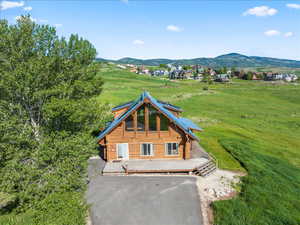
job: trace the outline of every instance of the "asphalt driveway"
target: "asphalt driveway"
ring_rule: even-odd
[[[90,160],[89,172],[90,180],[86,197],[88,202],[91,206],[90,214],[93,225],[201,225],[202,223],[200,204],[196,183],[196,179],[192,177],[166,176],[105,176],[95,173],[96,169],[100,167],[102,162],[94,160]]]

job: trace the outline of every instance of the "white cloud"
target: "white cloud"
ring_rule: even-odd
[[[32,9],[32,7],[30,6],[26,6],[28,7],[24,7],[23,10],[27,11],[31,11]]]
[[[276,30],[268,30],[263,33],[267,36],[277,36],[281,34],[280,31]]]
[[[55,24],[53,25],[57,28],[64,26],[61,24]]]
[[[24,5],[24,1],[17,2],[11,1],[1,1],[0,4],[0,10],[4,10],[12,8],[21,7],[25,6]]]
[[[128,4],[130,2],[127,0],[121,0],[121,2]]]
[[[289,37],[293,36],[293,32],[287,32],[283,35],[286,37]]]
[[[296,9],[300,9],[300,4],[286,4],[287,7],[290,8]]]
[[[175,25],[169,25],[165,28],[169,31],[178,32],[181,32],[183,29]]]
[[[137,40],[139,39],[133,41],[134,46],[135,45],[144,45],[144,41],[142,40]]]
[[[278,11],[277,9],[271,8],[267,6],[256,6],[258,7],[251,8],[244,12],[243,15],[245,16],[250,15],[259,16],[257,17],[271,16],[275,15]]]

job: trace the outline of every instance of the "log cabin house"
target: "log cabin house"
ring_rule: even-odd
[[[102,156],[108,162],[137,159],[168,159],[181,160],[190,159],[191,155],[191,147],[193,141],[199,141],[198,137],[193,133],[196,131],[201,131],[202,129],[189,120],[180,116],[182,109],[178,107],[168,103],[160,101],[154,98],[147,92],[143,92],[139,98],[135,101],[128,102],[113,108],[114,120],[108,124],[106,128],[99,133],[98,141],[103,152]]]

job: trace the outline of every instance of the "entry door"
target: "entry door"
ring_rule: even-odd
[[[124,160],[128,160],[129,158],[128,143],[119,143],[121,144],[117,144],[117,155],[118,159]]]

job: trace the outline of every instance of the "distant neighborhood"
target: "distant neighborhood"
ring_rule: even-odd
[[[246,80],[253,80],[276,81],[294,82],[299,79],[296,74],[288,73],[268,72],[264,72],[244,71],[243,69],[229,68],[225,67],[219,68],[212,68],[199,65],[186,65],[166,64],[162,64],[156,67],[152,66],[139,65],[129,64],[116,64],[117,67],[121,69],[126,69],[134,73],[141,75],[145,75],[161,77],[165,77],[171,80],[197,80],[205,82],[229,82],[232,78],[236,78]]]

